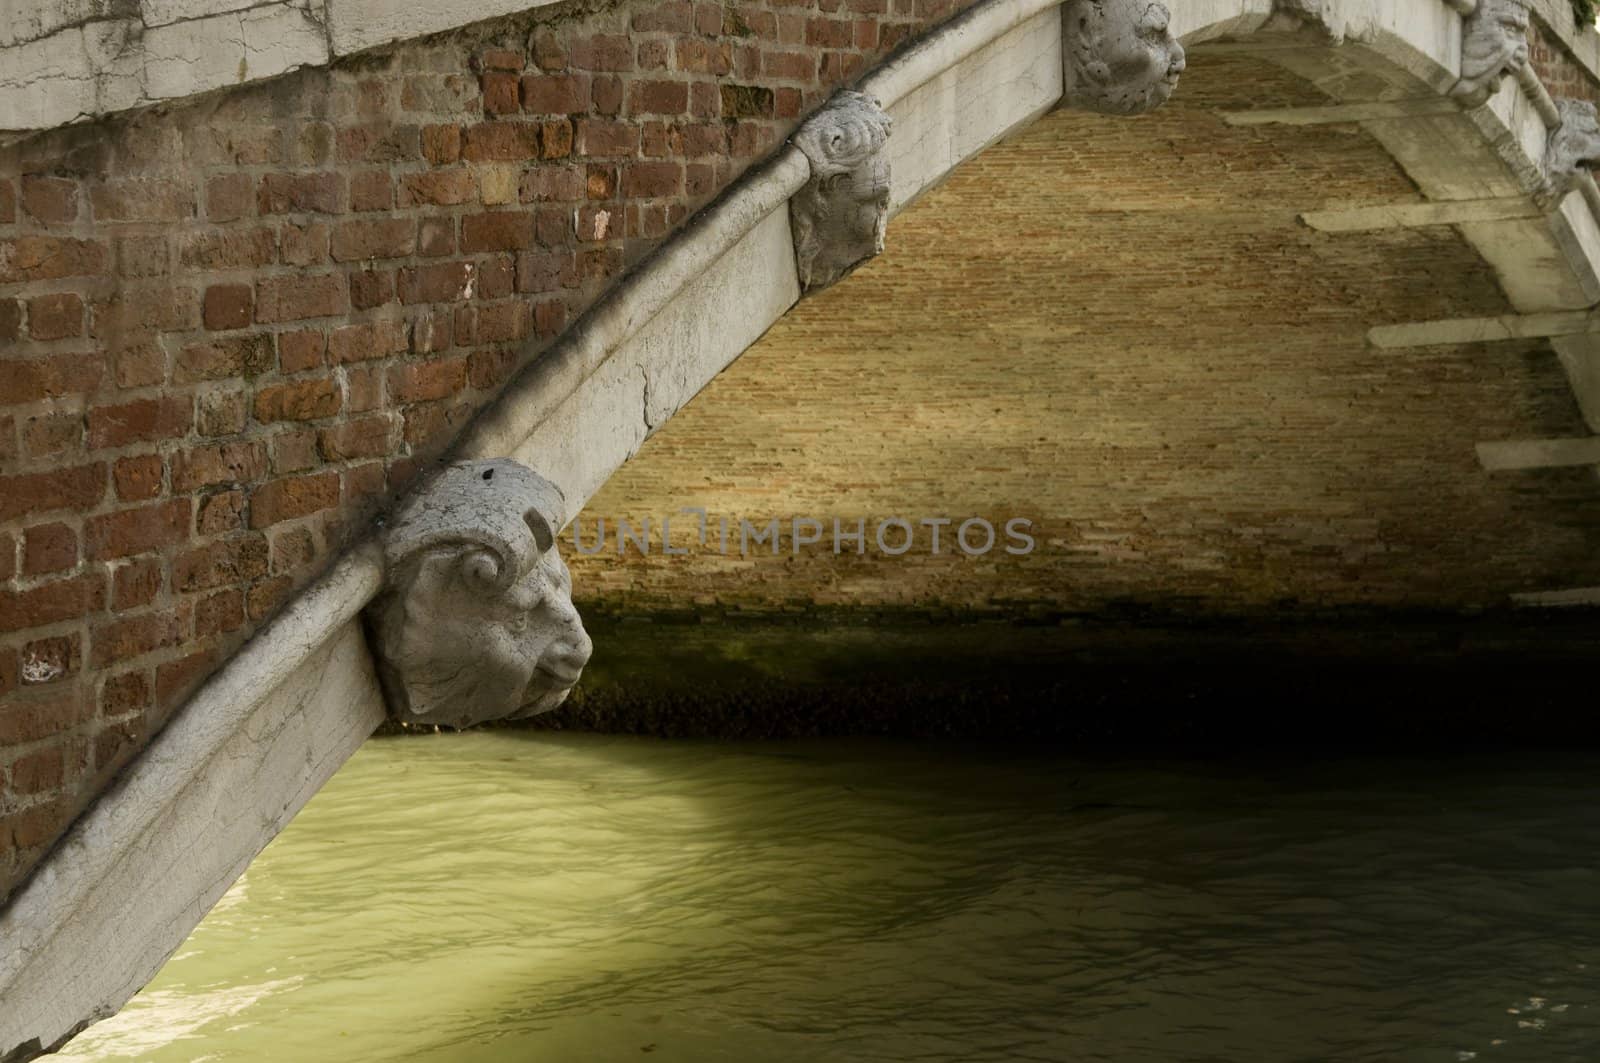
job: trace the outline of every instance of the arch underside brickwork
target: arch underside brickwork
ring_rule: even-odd
[[[385,709],[358,615],[383,583],[381,555],[371,542],[358,548],[262,631],[201,690],[115,786],[95,804],[1,913],[0,1059],[27,1058],[116,1010],[147,981],[250,861],[382,720]],[[1198,62],[1207,54],[1247,52],[1316,85],[1329,101],[1316,107],[1275,108],[1269,99],[1227,117],[1238,124],[1354,122],[1379,141],[1415,181],[1424,202],[1307,214],[1306,224],[1340,233],[1411,224],[1453,224],[1494,269],[1516,314],[1485,321],[1423,322],[1374,330],[1373,343],[1401,346],[1452,336],[1551,336],[1590,428],[1600,430],[1600,354],[1587,320],[1600,295],[1600,199],[1587,176],[1566,196],[1551,197],[1544,162],[1552,132],[1548,103],[1528,81],[1509,78],[1484,106],[1467,109],[1450,97],[1461,75],[1461,5],[1440,0],[1324,0],[1314,18],[1264,0],[1177,0],[1172,27]],[[806,158],[789,146],[740,182],[618,286],[503,394],[456,447],[455,458],[516,458],[558,484],[568,520],[643,443],[801,298],[788,201],[810,176]],[[963,161],[1059,105],[1064,78],[1061,9],[1047,0],[988,0],[865,77],[860,88],[880,98],[894,123],[888,146],[892,216]],[[1590,440],[1511,441],[1512,445],[1559,444],[1584,455]],[[1515,449],[1484,459],[1517,461]]]

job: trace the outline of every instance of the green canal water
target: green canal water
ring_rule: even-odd
[[[580,735],[496,732],[372,740],[249,869],[146,990],[119,1015],[83,1033],[58,1059],[182,1061],[939,1061],[1595,1061],[1600,1055],[1600,757],[1576,754],[1376,759],[1184,761],[1083,760],[1040,750],[956,748],[892,742],[741,745]]]

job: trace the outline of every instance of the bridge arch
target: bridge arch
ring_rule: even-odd
[[[384,710],[357,618],[383,581],[381,558],[370,543],[355,550],[226,665],[92,809],[0,915],[0,938],[15,946],[0,962],[0,992],[9,1004],[0,1021],[0,1056],[45,1048],[122,1005],[154,971],[248,862],[380,721]],[[1373,342],[1398,344],[1460,334],[1553,335],[1591,428],[1600,427],[1599,376],[1588,341],[1587,309],[1600,299],[1600,195],[1582,174],[1569,195],[1552,197],[1546,159],[1561,116],[1534,80],[1511,79],[1482,106],[1467,109],[1449,97],[1461,77],[1462,4],[1430,0],[1350,0],[1276,5],[1259,0],[1198,0],[1175,11],[1174,28],[1195,51],[1241,50],[1284,67],[1322,89],[1333,102],[1315,111],[1241,110],[1238,122],[1358,122],[1387,147],[1423,192],[1426,208],[1306,219],[1331,231],[1400,223],[1410,216],[1455,224],[1497,271],[1517,312],[1489,322],[1422,322],[1410,333],[1379,332]],[[515,457],[561,486],[569,519],[623,462],[801,297],[787,204],[810,174],[805,157],[790,146],[744,178],[617,288],[506,392],[458,444],[457,458]],[[1061,11],[1047,0],[988,0],[863,79],[892,117],[890,213],[903,209],[965,160],[1058,105],[1063,84]]]

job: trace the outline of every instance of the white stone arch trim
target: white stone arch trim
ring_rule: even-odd
[[[219,670],[68,834],[0,913],[0,1059],[23,1058],[116,1011],[148,980],[235,878],[383,718],[381,696],[357,615],[383,584],[381,550],[369,541],[346,555]],[[606,295],[474,424],[453,458],[516,458],[558,484],[571,518],[637,447],[799,300],[787,200],[810,176],[805,156],[788,147],[748,174]],[[1431,200],[1446,204],[1538,195],[1550,131],[1526,86],[1510,80],[1486,106],[1465,113],[1446,99],[1459,71],[1460,14],[1454,0],[1321,0],[1322,22],[1311,27],[1285,17],[1269,0],[1173,0],[1174,25],[1191,47],[1249,49],[1317,83],[1395,154]],[[878,96],[893,119],[891,212],[902,209],[962,161],[1056,106],[1063,85],[1061,16],[1051,0],[985,0],[868,75],[860,87]],[[1599,296],[1600,232],[1592,196],[1579,193],[1524,217],[1461,223],[1462,230],[1500,270],[1518,310],[1587,310]],[[1600,377],[1582,350],[1568,359],[1576,384]],[[1519,280],[1524,258],[1538,271]]]

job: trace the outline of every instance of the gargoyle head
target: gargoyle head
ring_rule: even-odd
[[[1592,102],[1561,98],[1556,103],[1563,122],[1552,136],[1545,155],[1546,182],[1551,200],[1558,200],[1573,190],[1584,172],[1600,167],[1600,113]]]
[[[1464,21],[1461,76],[1451,94],[1471,106],[1480,106],[1498,91],[1505,76],[1514,74],[1527,65],[1529,58],[1528,34],[1530,22],[1529,0],[1481,0],[1477,10]]]
[[[815,290],[835,283],[859,263],[883,251],[890,191],[889,162],[883,150],[890,132],[891,120],[874,98],[845,89],[803,124],[791,140],[810,161],[811,178],[791,201],[791,218],[800,283],[804,290]]]
[[[1066,0],[1061,9],[1066,40],[1064,106],[1107,114],[1136,115],[1157,108],[1169,99],[1186,67],[1185,51],[1169,30],[1170,12],[1163,4],[1152,0]]]
[[[386,586],[368,612],[377,642],[380,670],[394,716],[405,722],[464,727],[494,719],[529,715],[557,707],[576,683],[593,647],[571,600],[571,577],[557,550],[554,535],[562,498],[555,486],[514,461],[498,460],[450,465],[398,512],[385,536]]]

